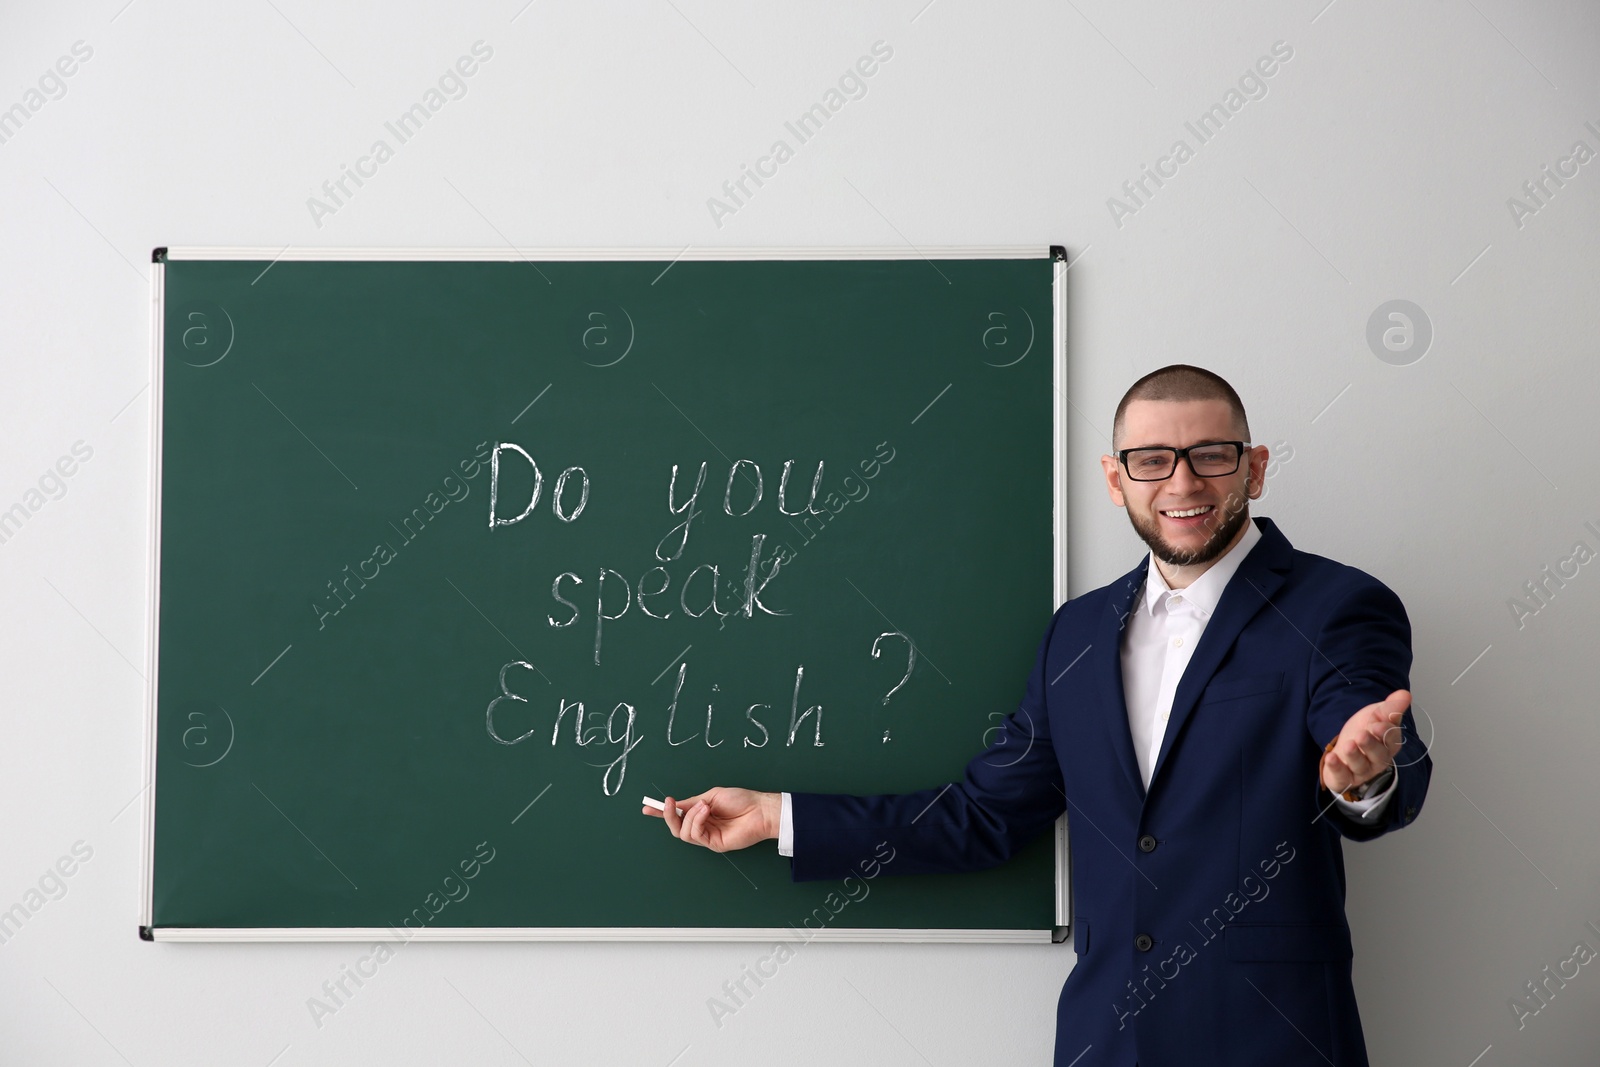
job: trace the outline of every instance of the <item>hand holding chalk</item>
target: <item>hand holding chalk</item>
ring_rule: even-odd
[[[741,849],[765,840],[777,838],[781,813],[781,794],[758,792],[746,789],[715,787],[699,795],[682,799],[681,807],[670,795],[660,802],[645,797],[641,813],[665,819],[670,832],[681,840],[720,852]]]
[[[645,808],[650,809],[657,813],[664,811],[664,802],[645,796],[642,801]],[[674,806],[678,816],[682,817],[684,814],[684,809]]]

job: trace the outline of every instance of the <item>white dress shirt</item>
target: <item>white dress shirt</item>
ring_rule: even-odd
[[[1241,539],[1184,589],[1172,590],[1162,575],[1152,553],[1148,561],[1146,579],[1136,600],[1138,605],[1127,625],[1121,651],[1121,664],[1130,732],[1144,785],[1148,788],[1167,728],[1176,689],[1226,586],[1261,537],[1260,529],[1250,520]],[[1396,786],[1396,776],[1382,792],[1353,803],[1335,795],[1335,803],[1350,816],[1364,823],[1376,822]]]
[[[1153,553],[1148,558],[1146,579],[1136,597],[1138,606],[1125,629],[1120,655],[1129,728],[1143,783],[1147,789],[1167,728],[1176,689],[1226,586],[1262,535],[1254,521],[1248,521],[1242,538],[1183,590],[1171,590],[1156,564]],[[1335,794],[1335,804],[1354,819],[1364,823],[1376,823],[1397,785],[1397,775],[1382,792],[1352,803]],[[778,849],[780,855],[793,856],[792,796],[782,793]]]

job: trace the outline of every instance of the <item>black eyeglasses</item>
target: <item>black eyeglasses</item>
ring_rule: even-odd
[[[1249,444],[1240,441],[1202,443],[1179,449],[1168,447],[1148,447],[1119,450],[1115,455],[1125,468],[1130,478],[1137,481],[1159,481],[1167,479],[1175,472],[1178,459],[1184,457],[1196,477],[1217,477],[1232,474],[1238,470],[1243,453]]]

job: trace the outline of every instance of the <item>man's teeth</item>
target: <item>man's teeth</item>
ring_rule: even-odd
[[[1211,505],[1205,505],[1189,509],[1165,511],[1162,513],[1170,517],[1178,518],[1198,516],[1207,513],[1213,509]]]

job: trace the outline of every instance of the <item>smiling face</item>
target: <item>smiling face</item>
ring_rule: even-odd
[[[1150,548],[1171,588],[1182,588],[1190,583],[1239,540],[1249,519],[1248,500],[1260,496],[1268,460],[1266,446],[1249,447],[1234,474],[1215,477],[1197,477],[1186,462],[1179,461],[1172,475],[1164,481],[1147,482],[1130,479],[1119,460],[1110,455],[1100,457],[1111,500],[1125,509],[1136,532]],[[1113,449],[1161,446],[1181,448],[1200,443],[1246,439],[1247,435],[1224,399],[1180,401],[1134,400],[1127,405]]]

